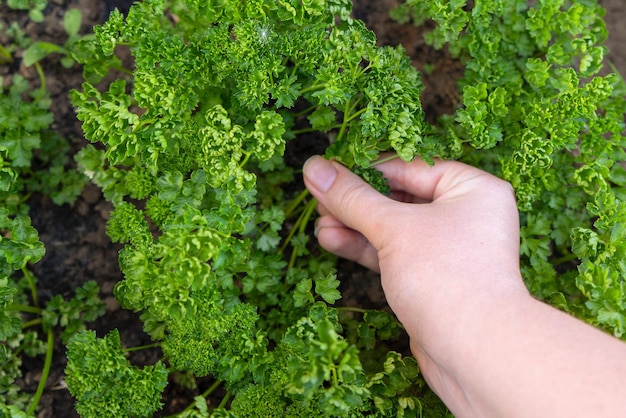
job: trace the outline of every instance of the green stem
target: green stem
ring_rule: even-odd
[[[46,89],[46,78],[42,68],[39,62],[36,62],[35,65],[36,70],[38,74],[40,81],[40,86],[39,91],[35,98],[34,99],[35,103],[39,102],[40,99],[45,95]]]
[[[221,401],[217,408],[218,409],[225,407],[232,395],[231,396],[231,392],[228,392]]]
[[[36,289],[34,277],[30,271],[25,268],[22,268],[22,272],[28,283],[29,288],[31,292],[32,297],[34,306],[39,306],[38,295],[37,289]]]
[[[296,62],[292,69],[290,76],[294,76],[295,75],[298,68],[299,68],[299,64],[297,63]],[[286,62],[285,63],[286,65]]]
[[[36,318],[38,319],[35,319],[22,323],[22,330],[27,329],[27,328],[39,325],[43,323],[43,320],[40,318]]]
[[[125,348],[121,350],[125,352],[130,352],[139,351],[147,349],[159,347],[160,345],[157,341],[156,343],[148,344],[140,346]]]
[[[371,168],[383,163],[389,161],[399,158],[400,157],[396,154],[394,154],[384,158],[371,162],[369,166]]]
[[[121,72],[128,75],[133,75],[133,71],[125,68],[121,66],[115,65],[110,68],[112,68],[117,71]]]
[[[338,134],[336,138],[335,137],[335,142],[340,141],[343,137],[347,128],[348,124],[350,120],[350,112],[351,106],[350,102],[347,102],[345,107],[344,110],[344,117]]]
[[[336,366],[332,365],[330,370],[331,374],[331,381],[334,387],[338,385],[338,375]]]
[[[289,244],[296,232],[302,232],[306,226],[314,209],[315,209],[317,203],[317,199],[312,199],[306,204],[304,209],[296,221],[278,252],[281,255]]]
[[[218,387],[222,385],[223,381],[221,380],[216,380],[206,391],[199,395],[199,397],[201,397],[205,399],[213,393]],[[194,401],[193,403],[189,404],[183,411],[175,415],[176,416],[181,416],[183,415],[194,407],[195,403]]]
[[[367,111],[367,108],[363,108],[358,111],[352,114],[346,119],[348,121],[346,122],[350,122],[361,115],[362,114]]]
[[[339,311],[350,312],[363,313],[363,314],[367,312],[368,310],[362,308],[352,307],[337,307],[335,308]]]
[[[559,265],[578,259],[577,255],[573,253],[562,256],[562,257],[559,258],[552,261],[552,264],[555,266]]]
[[[252,152],[247,152],[249,153],[245,153],[245,155],[244,159],[239,165],[240,168],[244,168],[245,166],[248,162],[252,154]]]
[[[315,132],[319,131],[319,129],[311,128],[304,128],[302,129],[290,131],[295,135],[297,135],[310,132]],[[337,126],[332,126],[328,128],[328,130],[333,129],[339,128],[342,126],[340,125],[335,125]]]
[[[52,330],[47,331],[47,348],[45,360],[40,380],[37,387],[35,394],[31,403],[27,411],[27,415],[33,415],[38,405],[40,399],[43,393],[48,377],[51,367],[53,354],[54,344],[54,334]]]
[[[352,105],[349,110],[349,114],[353,114],[351,113],[356,109],[363,98],[363,96],[361,93]],[[365,108],[358,112],[357,111],[357,115],[362,113],[367,108]],[[354,116],[352,116],[351,115],[350,120],[354,119]]]
[[[299,231],[297,231],[301,233],[304,232],[317,205],[317,200],[315,199],[311,199],[307,204],[301,218],[302,220],[300,223],[299,227]]]
[[[223,384],[223,381],[218,379],[204,392],[200,395],[205,398],[206,398],[210,395],[219,387]]]
[[[22,204],[28,201],[32,194],[32,192],[27,192],[29,193],[24,194],[21,199],[20,198],[19,204]],[[25,175],[24,178],[26,177]]]
[[[285,218],[289,218],[293,213],[295,209],[310,193],[308,190],[309,189],[305,189],[295,197],[290,203],[287,207],[284,212],[285,216]]]
[[[301,96],[302,95],[309,92],[321,89],[325,87],[325,83],[320,84],[314,85],[305,88],[300,91]]]
[[[317,105],[314,105],[300,112],[294,113],[294,117],[297,117],[295,118],[302,116],[311,112],[316,108],[317,108]]]
[[[44,311],[42,309],[37,307],[19,304],[12,304],[8,306],[7,305],[6,310],[9,311],[20,312],[25,313],[29,313],[41,315]]]
[[[299,234],[300,233],[304,232],[317,205],[317,199],[313,199],[308,202],[298,220],[290,232],[290,237],[293,237],[293,231],[298,230]],[[295,247],[291,254],[289,263],[287,269],[291,270],[295,265],[298,253]]]
[[[284,242],[280,249],[278,250],[278,254],[282,254],[285,250],[288,245],[295,234],[296,230],[296,225],[294,225],[294,226],[290,231]]]

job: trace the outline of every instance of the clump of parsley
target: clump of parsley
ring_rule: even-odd
[[[69,168],[69,141],[53,132],[53,101],[46,82],[48,68],[35,60],[29,60],[34,56],[62,48],[56,45],[30,38],[20,28],[16,20],[8,27],[0,27],[0,64],[13,64],[22,59],[22,66],[34,66],[39,79],[34,82],[19,74],[20,65],[10,65],[0,79],[0,417],[34,417],[45,390],[50,384],[48,377],[52,368],[55,345],[59,340],[65,342],[75,333],[85,329],[86,324],[104,313],[104,307],[99,298],[99,287],[91,280],[75,290],[75,294],[69,301],[58,294],[41,298],[37,277],[31,271],[31,265],[41,260],[46,250],[29,215],[30,198],[36,193],[46,195],[57,204],[72,203],[80,193],[87,180],[80,172]],[[42,22],[46,0],[24,1],[9,1],[0,7],[30,11],[24,23]],[[26,364],[31,371],[38,363],[31,360],[37,357],[42,359],[36,390],[24,391],[23,369]],[[81,15],[77,10],[69,10],[65,17],[66,30],[73,26],[74,39],[78,38]]]
[[[296,167],[289,167],[283,155],[288,144],[317,131],[325,139],[326,157],[336,159],[384,188],[385,182],[371,166],[382,151],[395,151],[401,159],[430,158],[446,153],[446,144],[427,135],[419,98],[423,84],[402,48],[377,47],[375,36],[359,21],[351,18],[351,1],[217,1],[147,0],[134,5],[126,18],[116,11],[103,26],[94,28],[95,38],[76,45],[77,51],[94,51],[76,57],[84,67],[87,82],[71,96],[87,139],[101,146],[88,146],[78,154],[78,164],[114,205],[107,231],[112,240],[125,244],[118,259],[125,277],[114,290],[123,307],[140,313],[145,330],[162,349],[170,371],[212,377],[228,391],[222,405],[210,411],[198,398],[187,412],[191,416],[337,416],[373,414],[415,416],[424,408],[444,408],[439,401],[422,405],[427,390],[413,360],[389,351],[384,341],[398,337],[400,328],[395,318],[383,313],[364,313],[354,307],[337,308],[340,297],[334,259],[309,243],[309,229],[316,202],[304,191],[294,191]],[[102,390],[96,380],[138,374],[133,366],[124,362],[118,345],[79,335],[69,345],[67,379],[83,416],[103,415],[102,405],[88,399]],[[137,383],[133,399],[145,407],[139,415],[144,416],[159,408],[153,388],[164,386],[167,378],[156,365],[153,376],[143,387]],[[95,88],[108,69],[118,67],[115,52],[128,47],[133,57],[132,71],[103,87]],[[117,402],[107,401],[111,413],[124,414],[128,400],[121,391]],[[104,353],[116,361],[92,362]]]
[[[315,131],[325,138],[326,157],[338,160],[384,190],[385,182],[373,168],[381,152],[394,151],[400,159],[457,158],[496,173],[514,184],[522,213],[523,273],[533,293],[623,336],[623,215],[624,157],[622,80],[616,75],[597,76],[604,55],[602,9],[593,1],[542,0],[531,8],[526,1],[476,0],[471,7],[465,0],[408,1],[395,15],[437,21],[438,27],[426,38],[438,48],[445,44],[467,67],[461,83],[463,106],[431,127],[424,120],[420,103],[421,79],[401,48],[377,47],[374,35],[350,16],[351,4],[348,0],[292,1],[236,1],[148,0],[134,5],[126,18],[114,11],[105,25],[95,28],[95,37],[75,45],[88,82],[71,94],[87,139],[96,144],[81,151],[77,161],[115,207],[107,227],[111,239],[125,244],[118,259],[125,277],[114,290],[123,307],[140,313],[146,330],[165,354],[143,386],[138,379],[132,397],[146,408],[126,414],[148,415],[160,407],[157,390],[167,383],[162,364],[169,364],[168,371],[213,377],[216,381],[181,416],[445,416],[445,407],[428,391],[413,359],[391,351],[386,344],[401,331],[396,319],[386,313],[341,306],[334,260],[310,244],[308,231],[315,204],[305,191],[293,192],[295,167],[289,167],[284,157],[286,146]],[[103,414],[102,406],[89,400],[102,390],[90,376],[141,376],[141,371],[124,361],[116,336],[105,337],[106,343],[81,333],[70,342],[67,379],[85,417]],[[103,88],[99,82],[109,69],[119,69],[119,48],[129,48],[134,67]],[[209,407],[204,399],[220,384],[227,392],[220,405]],[[116,414],[123,413],[127,400],[121,391],[116,402],[107,403]],[[103,354],[115,360],[103,364],[96,362]]]

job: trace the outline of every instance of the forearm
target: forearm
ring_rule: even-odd
[[[423,336],[441,338],[440,346],[432,346],[426,341],[422,344],[417,338],[412,345],[430,384],[458,417],[490,417],[567,416],[622,417],[626,411],[626,344],[527,296],[484,302],[461,320],[451,318],[445,335]]]

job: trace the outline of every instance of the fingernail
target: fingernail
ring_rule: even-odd
[[[328,191],[337,177],[337,171],[331,162],[319,156],[315,156],[308,159],[305,163],[303,168],[304,174],[309,182],[320,191],[324,193]]]

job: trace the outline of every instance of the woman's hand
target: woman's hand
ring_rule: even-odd
[[[304,166],[305,185],[318,200],[319,218],[316,225],[317,240],[327,250],[380,272],[382,284],[388,303],[409,334],[412,350],[428,383],[456,416],[522,417],[549,416],[623,417],[626,410],[626,344],[532,298],[524,286],[519,269],[519,219],[514,194],[509,184],[485,172],[458,162],[437,160],[432,167],[418,160],[410,163],[395,159],[376,166],[388,179],[393,192],[390,197],[383,196],[340,164],[313,156]]]
[[[389,181],[392,192],[390,198],[380,194],[340,164],[316,156],[305,163],[304,172],[305,185],[318,200],[319,218],[315,227],[319,243],[327,250],[377,271],[381,272],[383,288],[389,304],[406,327],[417,326],[416,309],[432,312],[430,305],[455,307],[458,303],[457,299],[476,298],[478,292],[494,293],[503,290],[526,293],[519,271],[519,227],[518,214],[513,190],[509,184],[485,172],[458,162],[437,160],[433,167],[421,161],[410,163],[395,159],[376,166]]]

